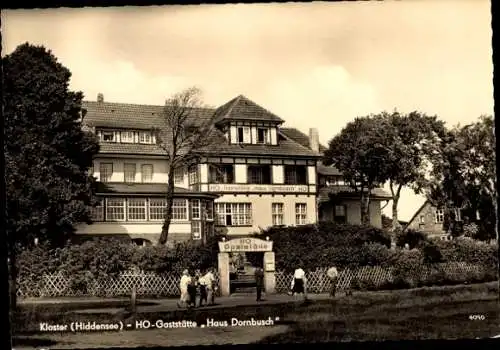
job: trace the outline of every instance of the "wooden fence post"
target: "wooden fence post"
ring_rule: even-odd
[[[134,316],[136,313],[136,288],[135,284],[132,288],[130,301],[131,305],[131,312]]]

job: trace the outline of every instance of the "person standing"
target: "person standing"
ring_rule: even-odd
[[[333,297],[335,297],[338,279],[338,272],[335,266],[333,266],[329,268],[327,272],[327,275],[331,281],[331,286],[330,295]]]
[[[305,289],[306,279],[304,270],[300,266],[294,271],[293,282],[292,292],[295,297],[299,295],[303,295],[305,299]]]
[[[178,303],[178,307],[185,307],[188,305],[189,299],[188,286],[190,285],[191,281],[188,270],[184,270],[180,281],[180,290],[181,294],[180,299]]]
[[[206,298],[207,304],[212,305],[215,303],[215,287],[216,289],[215,282],[215,277],[212,271],[212,268],[208,268],[204,276],[203,277],[203,281],[205,285],[206,291]]]
[[[259,301],[263,300],[262,299],[261,297],[263,286],[264,288],[264,272],[262,268],[261,267],[256,267],[254,275],[255,273],[256,288],[257,296],[256,300]]]
[[[198,280],[196,276],[195,276],[191,278],[187,288],[188,289],[189,299],[188,306],[195,307],[196,307],[196,301],[198,285]]]

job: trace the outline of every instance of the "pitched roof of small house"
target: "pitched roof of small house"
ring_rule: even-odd
[[[279,124],[284,122],[283,120],[271,112],[242,95],[240,95],[216,109],[214,113],[214,122],[219,123],[226,120],[241,120],[262,121],[273,122]]]
[[[432,204],[428,199],[424,201],[424,202],[417,210],[411,218],[407,223],[403,230],[406,230],[418,216],[427,206],[432,205]]]

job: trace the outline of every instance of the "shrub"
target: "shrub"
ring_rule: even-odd
[[[426,264],[435,264],[439,263],[443,261],[443,258],[440,250],[438,246],[433,242],[427,241],[425,241],[420,244],[421,251],[422,250],[424,262]]]
[[[423,255],[421,251],[416,249],[405,251],[407,250],[399,250],[398,255],[395,259],[395,262],[393,272],[393,276],[394,280],[397,285],[405,286],[411,288],[415,287],[421,283],[420,278],[421,272],[424,267],[424,259]]]
[[[398,232],[396,239],[396,246],[403,248],[407,243],[410,249],[416,248],[424,242],[427,241],[427,235],[423,232],[411,229],[406,230]]]

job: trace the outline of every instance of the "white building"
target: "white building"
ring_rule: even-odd
[[[317,131],[312,128],[310,138],[294,129],[280,128],[285,121],[241,95],[216,109],[192,109],[192,118],[211,120],[224,136],[222,144],[217,145],[216,150],[206,152],[199,163],[177,172],[175,176],[176,187],[172,222],[169,232],[169,241],[199,240],[216,231],[231,236],[243,236],[274,225],[300,225],[314,223],[319,219],[339,220],[343,222],[359,223],[360,213],[351,192],[334,184],[327,187],[325,177],[342,177],[335,169],[322,166],[319,161],[321,157]],[[162,116],[164,106],[137,105],[105,102],[101,93],[97,102],[90,101],[84,102],[84,124],[91,127],[99,137],[101,148],[94,161],[93,174],[99,182],[98,194],[102,199],[102,205],[94,209],[94,224],[79,226],[76,233],[86,235],[121,235],[143,243],[156,243],[161,232],[167,180],[167,162],[164,151],[159,147],[152,128],[166,128]],[[380,227],[380,200],[387,200],[387,195],[383,193],[373,199],[371,211],[373,223]],[[329,192],[340,193],[347,201],[330,201]]]

